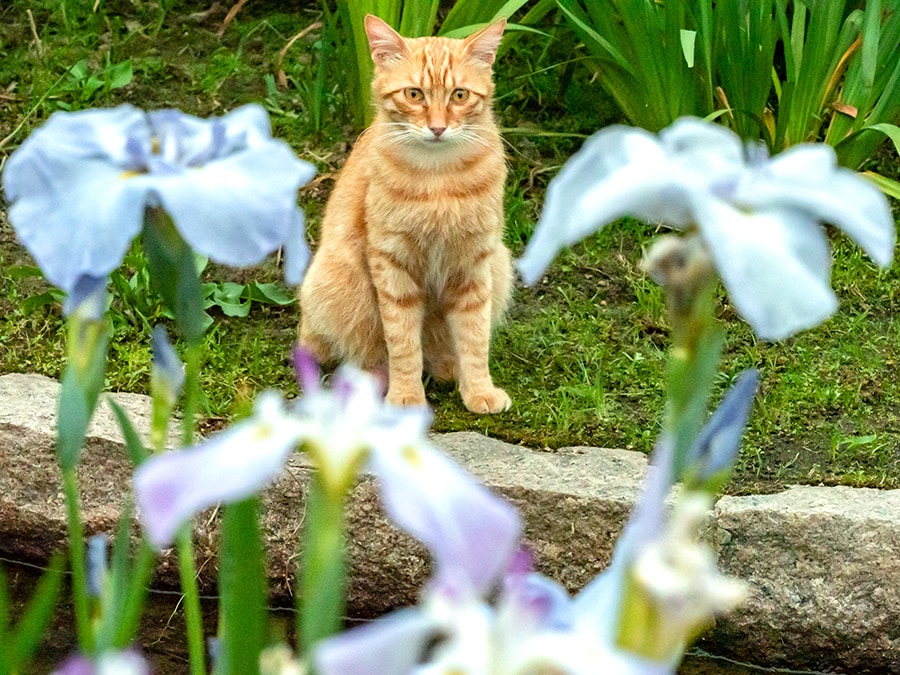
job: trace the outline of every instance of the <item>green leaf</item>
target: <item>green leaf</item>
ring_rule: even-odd
[[[100,615],[96,631],[96,646],[98,651],[125,649],[132,643],[139,623],[153,569],[154,553],[146,541],[142,541],[132,563],[131,546],[131,532],[133,524],[133,508],[129,505],[122,511],[115,538],[106,583],[101,599]]]
[[[444,20],[438,34],[447,37],[465,37],[476,29],[492,22],[502,17],[508,18],[526,4],[528,0],[457,0]],[[467,27],[469,32],[460,34],[460,30]]]
[[[44,307],[54,305],[62,301],[64,295],[61,291],[51,290],[26,298],[21,305],[22,310],[26,315],[31,314]]]
[[[104,81],[99,77],[95,75],[91,75],[83,84],[81,99],[84,102],[89,101],[97,91],[104,86]]]
[[[214,671],[216,675],[253,675],[259,673],[259,655],[265,645],[266,637],[266,572],[258,522],[258,499],[254,498],[223,506],[219,571],[220,615],[219,636],[221,647]]]
[[[15,280],[29,278],[43,278],[43,274],[39,267],[28,265],[15,265],[8,267],[7,272],[9,278]]]
[[[167,214],[158,208],[148,211],[142,232],[142,239],[150,270],[151,282],[172,314],[179,329],[188,342],[195,343],[200,340],[205,330],[206,316],[203,306],[203,294],[196,260],[191,248],[185,243]]]
[[[896,150],[900,155],[900,129],[897,125],[885,123],[878,123],[863,128],[844,139],[834,147],[841,164],[855,170],[867,158],[872,154],[872,149],[877,147],[881,141],[873,141],[872,136],[887,136],[893,144]]]
[[[107,320],[80,319],[77,312],[69,318],[67,351],[68,361],[61,380],[61,387],[58,402],[57,435],[57,459],[63,469],[73,469],[77,465],[89,425],[97,404],[98,397],[104,383],[109,327]]]
[[[204,304],[208,308],[214,306],[219,307],[226,316],[239,317],[245,317],[249,314],[250,306],[250,302],[241,300],[245,289],[243,285],[232,282],[226,282],[216,286],[211,295]]]
[[[694,54],[697,31],[682,29],[680,31],[680,41],[686,64],[690,68],[694,68]]]
[[[29,601],[20,620],[11,635],[10,644],[0,645],[4,651],[9,650],[12,672],[26,672],[26,667],[43,644],[55,609],[60,588],[64,575],[64,557],[57,554],[52,558],[49,566],[42,576],[33,595]]]
[[[879,123],[867,127],[866,130],[878,131],[890,138],[899,155],[900,153],[900,126],[886,123]]]
[[[301,592],[297,597],[302,605],[298,614],[298,630],[303,648],[307,649],[319,640],[340,631],[346,604],[347,565],[345,540],[344,503],[342,496],[330,493],[318,473],[313,473],[307,493],[307,513],[303,536],[303,544],[300,574]]]
[[[560,4],[559,6],[565,15],[572,23],[582,38],[589,47],[593,43],[595,54],[599,48],[600,53],[604,53],[617,65],[627,72],[631,72],[631,65],[618,49],[615,47],[598,32],[575,14],[570,7]]]
[[[874,183],[885,194],[896,199],[900,200],[900,182],[874,172],[866,171],[861,174]]]
[[[113,412],[124,438],[126,447],[131,463],[136,467],[140,465],[149,455],[148,451],[126,413],[112,397],[107,397],[106,401]]]
[[[120,63],[113,65],[107,69],[107,82],[109,89],[117,89],[125,87],[132,82],[133,76],[133,72],[131,60],[129,59]]]
[[[86,59],[82,59],[75,64],[70,68],[69,73],[72,79],[79,82],[87,78],[89,71]]]
[[[266,283],[250,282],[244,289],[243,297],[249,301],[282,306],[293,304],[297,301],[296,295],[286,290],[277,283]]]
[[[0,673],[11,673],[13,669],[10,663],[12,655],[11,650],[7,648],[9,639],[8,635],[9,625],[9,599],[7,589],[7,581],[1,565],[0,568]]]

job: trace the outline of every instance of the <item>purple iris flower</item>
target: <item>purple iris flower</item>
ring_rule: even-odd
[[[149,665],[138,652],[130,650],[106,652],[94,660],[80,655],[70,657],[55,670],[52,675],[150,675],[151,671]]]
[[[277,248],[286,247],[285,279],[290,283],[299,283],[309,255],[305,242],[303,213],[296,204],[297,190],[315,174],[311,165],[298,159],[285,142],[272,138],[266,112],[259,105],[247,105],[218,118],[200,119],[172,109],[146,113],[128,104],[114,108],[55,113],[11,155],[3,172],[3,186],[9,205],[9,218],[19,238],[38,263],[48,280],[69,293],[89,279],[105,279],[121,262],[133,239],[141,232],[147,207],[160,207],[168,213],[184,240],[195,250],[217,262],[235,266],[255,264]]]
[[[320,386],[316,370],[305,365],[301,370],[306,376],[305,394],[289,406],[277,392],[264,392],[257,401],[253,415],[196,446],[151,457],[137,468],[134,475],[135,497],[148,539],[159,548],[171,542],[178,528],[198,512],[222,501],[236,501],[258,492],[279,474],[289,454],[300,446],[312,457],[327,493],[338,500],[351,487],[359,470],[367,467],[379,481],[386,510],[396,524],[420,540],[431,550],[436,562],[435,583],[452,594],[482,593],[492,582],[516,547],[521,531],[520,518],[513,507],[489,491],[431,445],[425,437],[430,417],[427,411],[393,407],[385,403],[376,379],[364,372],[347,366],[334,373],[332,389]]]

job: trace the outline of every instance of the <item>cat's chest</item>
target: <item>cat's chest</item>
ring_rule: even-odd
[[[440,175],[417,176],[408,174],[380,175],[370,182],[366,202],[368,220],[376,228],[398,229],[425,236],[436,244],[443,240],[493,230],[502,219],[503,174],[481,168],[466,175],[456,172]]]

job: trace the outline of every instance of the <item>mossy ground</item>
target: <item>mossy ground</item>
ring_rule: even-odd
[[[0,162],[54,110],[132,103],[142,108],[175,107],[197,115],[220,114],[246,102],[260,102],[270,111],[274,132],[319,169],[319,177],[301,192],[312,243],[327,193],[357,132],[343,105],[339,63],[326,61],[318,89],[322,31],[314,26],[289,47],[290,39],[322,18],[315,3],[252,2],[218,35],[226,12],[206,3],[74,2],[12,0],[0,9]],[[650,450],[657,434],[663,401],[662,378],[668,335],[661,291],[637,269],[642,250],[658,232],[653,226],[625,220],[560,256],[535,288],[517,287],[508,321],[496,334],[493,345],[494,379],[513,396],[513,410],[488,418],[467,413],[452,386],[427,384],[436,431],[475,429],[497,438],[538,448],[590,445]],[[768,490],[794,482],[900,487],[900,290],[897,265],[880,272],[843,236],[835,236],[833,284],[842,303],[838,314],[822,326],[779,344],[759,343],[722,296],[721,315],[728,337],[717,396],[741,369],[754,366],[761,369],[762,385],[730,492]],[[515,255],[521,254],[539,214],[545,185],[585,136],[618,117],[615,109],[571,51],[540,36],[522,35],[497,66],[497,110],[508,142],[510,170],[507,192],[507,240]],[[212,427],[242,411],[259,391],[270,386],[297,393],[288,357],[296,333],[297,307],[254,304],[247,319],[217,315],[208,335],[203,384]],[[33,264],[15,240],[0,199],[0,372],[36,372],[59,377],[64,361],[64,331],[58,303],[27,301],[48,290],[20,266]],[[114,303],[109,389],[146,392],[149,375],[148,321],[156,319],[117,299]],[[236,271],[211,268],[206,275],[212,281],[278,280],[277,260],[256,269]],[[884,152],[879,169],[897,175],[896,156]]]

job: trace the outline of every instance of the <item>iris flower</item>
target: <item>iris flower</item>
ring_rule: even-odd
[[[479,590],[497,571],[489,556],[503,556],[515,548],[520,531],[519,515],[431,445],[425,436],[430,419],[426,409],[396,408],[384,403],[376,380],[365,372],[346,366],[335,373],[330,390],[319,385],[318,372],[308,355],[299,358],[305,394],[291,405],[273,390],[258,397],[253,415],[196,446],[151,457],[136,469],[134,477],[135,496],[148,540],[159,548],[171,542],[179,527],[194,514],[221,501],[239,501],[259,491],[279,474],[289,454],[300,446],[312,457],[327,492],[339,497],[350,488],[359,470],[367,466],[379,481],[386,510],[398,525],[417,537],[435,552],[437,572],[435,583],[466,593],[471,583]],[[460,550],[478,551],[478,555],[462,559]]]
[[[798,145],[770,158],[761,147],[744,145],[737,135],[721,126],[685,117],[656,135],[640,129],[614,125],[595,134],[566,164],[549,186],[541,219],[518,267],[526,283],[534,284],[563,246],[574,244],[625,214],[700,234],[734,306],[761,338],[777,340],[820,323],[836,310],[837,300],[830,286],[831,257],[822,223],[831,223],[846,232],[878,265],[887,266],[892,260],[896,229],[886,198],[873,184],[854,172],[837,166],[835,152],[825,144]]]
[[[495,574],[451,589],[438,582],[427,585],[418,606],[401,609],[371,623],[323,640],[313,648],[314,670],[322,675],[532,675],[547,673],[563,675],[668,675],[675,672],[687,642],[714,614],[731,608],[745,596],[743,584],[718,573],[712,551],[693,540],[697,525],[713,501],[710,490],[686,490],[669,517],[665,501],[674,479],[672,444],[664,437],[659,443],[642,495],[614,553],[612,565],[572,599],[561,585],[531,570],[528,559],[521,550],[511,555],[500,550],[459,550],[459,557],[480,557]],[[756,387],[755,372],[741,376],[704,429],[690,456],[696,485],[715,480],[733,461]],[[475,565],[459,564],[457,569],[473,569]]]
[[[78,655],[69,658],[54,671],[52,675],[150,675],[151,671],[149,665],[140,654],[132,650],[106,652],[94,660]]]
[[[146,113],[127,104],[115,108],[55,113],[10,156],[2,176],[12,226],[49,281],[69,293],[88,279],[104,279],[120,264],[133,239],[141,232],[147,207],[160,207],[171,217],[182,237],[193,249],[215,261],[234,266],[255,264],[282,245],[286,252],[285,279],[298,284],[309,256],[303,232],[304,217],[296,202],[297,189],[314,175],[313,166],[296,158],[287,144],[271,137],[267,114],[259,105],[247,105],[218,118],[200,119],[173,109]]]

